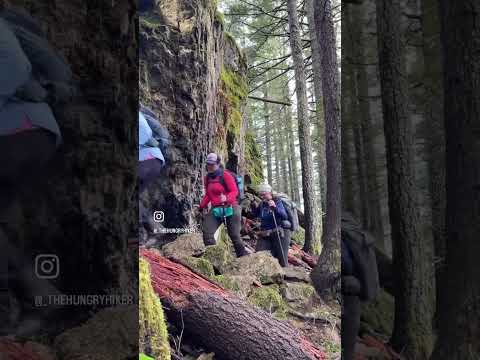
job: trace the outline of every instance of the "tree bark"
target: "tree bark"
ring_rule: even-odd
[[[288,169],[287,168],[288,157],[287,150],[287,135],[288,137],[285,116],[285,112],[282,111],[282,117],[281,121],[279,125],[280,129],[280,148],[281,160],[280,158],[281,164],[281,172],[283,180],[283,184],[284,188],[282,190],[285,194],[289,194],[291,186],[290,186]]]
[[[320,44],[321,52],[322,82],[322,89],[325,113],[326,135],[327,187],[327,201],[325,226],[322,245],[323,246],[317,266],[312,272],[312,278],[315,282],[316,289],[326,286],[331,287],[339,279],[341,258],[340,245],[341,201],[341,138],[340,99],[339,77],[336,50],[336,41],[331,4],[330,0],[320,0],[315,3],[315,25],[317,40]]]
[[[366,220],[364,224],[366,229],[376,237],[378,245],[384,248],[384,234],[381,210],[379,188],[374,145],[374,135],[371,122],[371,117],[369,96],[368,81],[365,64],[368,60],[365,53],[367,47],[362,36],[363,29],[360,21],[354,21],[355,11],[358,6],[352,5],[345,7],[346,13],[345,22],[351,33],[352,55],[351,61],[355,61],[356,65],[354,65],[356,78],[354,82],[357,88],[355,92],[358,100],[359,111],[358,114],[358,125],[363,154],[361,158],[363,163],[365,180],[365,200],[367,204],[368,211],[365,215]]]
[[[479,138],[480,120],[480,30],[478,23],[480,5],[479,1],[451,1],[441,0],[442,39],[444,66],[444,98],[449,100],[444,103],[446,147],[446,167],[447,171],[446,184],[446,244],[445,277],[442,281],[439,336],[431,360],[472,360],[480,358],[480,323],[478,314],[480,313],[480,267],[478,263],[478,254],[480,254],[480,210],[480,142]]]
[[[295,79],[297,100],[299,141],[302,172],[303,203],[306,221],[305,226],[305,239],[304,250],[309,253],[318,254],[320,250],[320,243],[321,239],[318,235],[318,221],[316,209],[317,204],[315,198],[313,168],[312,147],[308,109],[305,68],[303,55],[299,21],[298,17],[296,0],[288,0],[288,18],[290,34],[289,38],[291,47],[295,73]]]
[[[322,71],[321,62],[321,54],[320,43],[315,29],[314,0],[306,0],[306,6],[310,37],[311,42],[313,77],[314,92],[316,108],[316,124],[318,141],[317,146],[318,157],[319,179],[321,197],[319,199],[319,203],[323,201],[326,197],[327,186],[326,179],[326,166],[325,143],[326,139],[325,132],[325,123],[323,101],[321,75]]]
[[[167,318],[178,325],[187,334],[193,339],[197,339],[200,345],[215,353],[215,358],[233,360],[247,360],[251,359],[266,360],[274,359],[279,360],[299,359],[304,360],[326,359],[324,354],[287,322],[279,321],[266,312],[244,302],[228,291],[181,265],[173,262],[161,256],[156,252],[142,249],[140,255],[149,262],[153,288],[166,306]]]
[[[286,122],[288,137],[289,167],[290,167],[292,190],[292,198],[298,205],[300,202],[300,190],[298,180],[298,173],[297,160],[295,148],[295,134],[293,126],[292,111],[290,107],[285,108],[286,114]],[[288,98],[288,85],[286,88],[287,93],[284,97]]]
[[[436,292],[437,308],[442,308],[438,301],[441,301],[440,289],[443,282],[445,251],[445,212],[446,204],[445,181],[445,132],[443,110],[443,91],[440,32],[441,31],[439,5],[438,0],[424,0],[422,4],[423,38],[424,42],[423,51],[426,66],[424,75],[425,91],[425,116],[428,126],[428,140],[429,151],[428,158],[429,162],[431,207],[432,223],[432,230],[434,242],[436,271]]]
[[[267,102],[264,102],[264,114],[265,124],[264,128],[265,134],[265,145],[267,168],[267,181],[271,186],[273,181],[272,158],[272,149],[271,132],[270,111],[269,113],[270,108]],[[268,89],[269,88],[265,87],[264,92],[264,97],[268,99]]]
[[[284,185],[284,179],[281,174],[281,149],[280,151],[281,142],[280,138],[281,134],[280,133],[281,119],[279,119],[279,113],[275,112],[276,115],[272,121],[273,127],[272,127],[274,139],[274,145],[275,167],[275,186],[279,191],[283,191]]]
[[[431,310],[428,305],[428,295],[424,293],[429,287],[431,280],[428,276],[425,251],[420,234],[418,221],[419,217],[415,196],[414,162],[412,125],[408,116],[406,91],[407,87],[402,60],[402,50],[399,32],[400,26],[400,9],[398,0],[376,0],[379,59],[382,93],[382,99],[387,156],[389,208],[393,245],[393,259],[395,271],[395,318],[394,329],[391,341],[395,349],[402,352],[409,359],[427,359],[431,354],[432,326]]]

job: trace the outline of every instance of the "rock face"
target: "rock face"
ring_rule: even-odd
[[[182,227],[192,224],[191,211],[193,204],[198,204],[201,198],[205,171],[204,160],[207,154],[212,151],[220,153],[228,167],[240,172],[244,171],[244,137],[240,129],[246,125],[240,114],[248,91],[244,79],[246,71],[246,62],[241,52],[230,38],[224,34],[221,18],[217,13],[215,1],[193,0],[160,0],[147,11],[140,13],[140,99],[158,113],[161,121],[168,129],[172,137],[172,144],[167,155],[167,164],[161,179],[147,191],[142,200],[148,209],[165,211],[165,227]]]
[[[135,2],[127,0],[108,2],[88,2],[63,0],[51,2],[31,0],[9,0],[7,6],[20,6],[33,16],[44,31],[53,48],[63,55],[71,66],[79,93],[70,104],[53,108],[65,140],[51,166],[48,179],[35,179],[35,184],[24,192],[19,206],[21,210],[15,225],[19,230],[19,242],[32,249],[34,253],[55,253],[61,260],[61,277],[59,286],[67,292],[74,291],[80,292],[109,287],[128,286],[129,281],[124,270],[127,247],[127,237],[135,231],[137,220],[136,192],[137,140],[137,115],[138,77],[135,14]]]

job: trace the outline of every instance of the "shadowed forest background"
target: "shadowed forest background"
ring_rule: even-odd
[[[375,303],[363,307],[363,334],[378,333],[399,353],[407,359],[476,359],[480,357],[478,342],[479,328],[476,313],[479,307],[479,266],[475,259],[480,249],[478,241],[479,226],[478,195],[479,144],[478,135],[480,93],[478,85],[479,28],[476,21],[480,10],[478,2],[425,0],[419,1],[345,1],[342,12],[342,209],[352,212],[376,238],[377,258],[383,291]]]

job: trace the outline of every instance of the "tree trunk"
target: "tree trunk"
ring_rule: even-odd
[[[322,84],[325,114],[326,134],[327,186],[327,200],[325,228],[323,238],[323,248],[317,266],[312,273],[312,278],[315,282],[317,290],[323,286],[333,286],[335,281],[339,278],[341,257],[340,246],[341,200],[341,139],[340,98],[339,77],[336,50],[336,43],[331,4],[330,0],[320,0],[315,3],[315,24],[317,40],[320,44],[321,50]]]
[[[280,129],[280,143],[281,165],[281,172],[283,180],[283,186],[284,186],[282,190],[285,194],[289,194],[290,190],[289,173],[287,169],[287,164],[288,160],[286,148],[288,143],[287,140],[287,129],[285,119],[285,112],[282,111],[282,118],[280,124],[279,123]]]
[[[424,245],[420,234],[418,221],[419,217],[415,196],[414,162],[412,125],[408,117],[405,73],[402,62],[402,52],[399,32],[400,26],[398,0],[376,0],[377,16],[379,59],[385,134],[386,140],[390,218],[392,230],[393,250],[393,259],[395,272],[395,319],[394,330],[391,341],[395,349],[402,352],[409,359],[425,359],[430,356],[432,336],[431,329],[432,322],[431,311],[427,303],[428,295],[424,293],[431,281],[428,277]]]
[[[381,210],[379,187],[377,179],[377,170],[374,145],[374,136],[371,121],[371,116],[369,96],[368,81],[366,70],[366,64],[368,60],[365,53],[367,47],[363,40],[361,22],[352,20],[355,14],[354,7],[358,8],[358,6],[347,5],[345,21],[347,27],[350,31],[352,38],[352,60],[356,62],[355,69],[356,79],[354,83],[357,87],[356,94],[357,94],[359,110],[358,117],[360,137],[362,144],[363,155],[361,158],[364,165],[365,185],[365,192],[368,211],[366,215],[365,227],[370,233],[374,235],[380,247],[384,248],[384,234]],[[352,6],[352,11],[349,11]]]
[[[449,100],[444,105],[446,148],[446,167],[447,171],[446,186],[446,245],[445,276],[442,282],[439,337],[431,360],[472,360],[480,358],[480,326],[479,322],[480,304],[480,267],[478,263],[478,254],[480,254],[480,213],[479,209],[480,199],[480,143],[479,139],[480,119],[480,29],[478,25],[478,16],[480,12],[480,3],[476,1],[449,1],[441,0],[442,37],[444,64],[444,98]]]
[[[272,158],[272,149],[271,132],[270,109],[268,102],[264,102],[264,114],[265,124],[264,128],[265,134],[265,145],[267,168],[267,181],[271,186],[273,181]],[[264,97],[268,99],[268,89],[269,88],[265,87],[264,92]]]
[[[165,258],[153,251],[141,249],[140,255],[148,261],[150,266],[152,285],[166,307],[167,318],[178,325],[181,329],[193,339],[197,339],[200,345],[215,353],[215,359],[246,360],[252,359],[265,360],[273,359],[280,360],[298,359],[305,360],[326,359],[324,354],[287,322],[278,320],[265,311],[256,308],[238,298],[228,291],[181,265]]]
[[[273,127],[272,127],[274,138],[274,145],[275,167],[275,188],[279,191],[283,191],[284,184],[284,180],[281,174],[281,156],[280,145],[281,141],[280,138],[281,134],[280,133],[281,119],[279,119],[279,113],[275,111],[275,115],[272,122]]]
[[[297,160],[295,148],[295,134],[293,126],[292,111],[290,107],[286,107],[286,122],[288,137],[288,151],[290,171],[291,175],[292,193],[292,198],[298,205],[300,202],[300,190],[298,180],[298,175]],[[288,98],[288,87],[286,87],[287,93],[286,98]]]
[[[320,238],[318,234],[318,221],[316,209],[317,205],[315,199],[311,137],[310,132],[310,123],[309,119],[305,69],[302,47],[302,42],[298,17],[296,0],[288,0],[288,12],[290,36],[289,36],[293,59],[295,75],[298,117],[298,128],[302,174],[303,203],[306,221],[305,232],[305,241],[304,250],[309,253],[318,254],[320,250]]]
[[[436,292],[437,308],[441,308],[440,286],[443,282],[445,250],[445,209],[446,205],[445,182],[445,133],[443,111],[443,90],[440,33],[441,29],[440,24],[439,4],[438,0],[423,0],[422,5],[423,35],[424,41],[423,52],[426,64],[424,77],[425,91],[425,117],[427,122],[428,134],[430,185],[432,228],[434,242],[436,271]]]
[[[318,141],[317,146],[318,158],[319,178],[320,192],[319,203],[322,203],[326,196],[327,187],[326,180],[326,166],[325,143],[326,139],[325,132],[325,123],[322,91],[321,74],[322,73],[321,62],[320,43],[317,38],[317,34],[315,30],[314,0],[306,0],[306,6],[309,28],[311,42],[313,77],[314,92],[316,109],[316,124]]]

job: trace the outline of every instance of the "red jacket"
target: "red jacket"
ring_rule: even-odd
[[[224,170],[223,176],[224,180],[224,186],[220,181],[220,176],[213,178],[208,178],[208,174],[204,179],[205,195],[200,204],[199,207],[201,209],[205,208],[210,202],[213,207],[222,205],[222,202],[220,200],[220,195],[224,194],[227,198],[225,205],[236,205],[237,203],[238,190],[235,179],[231,174]]]

